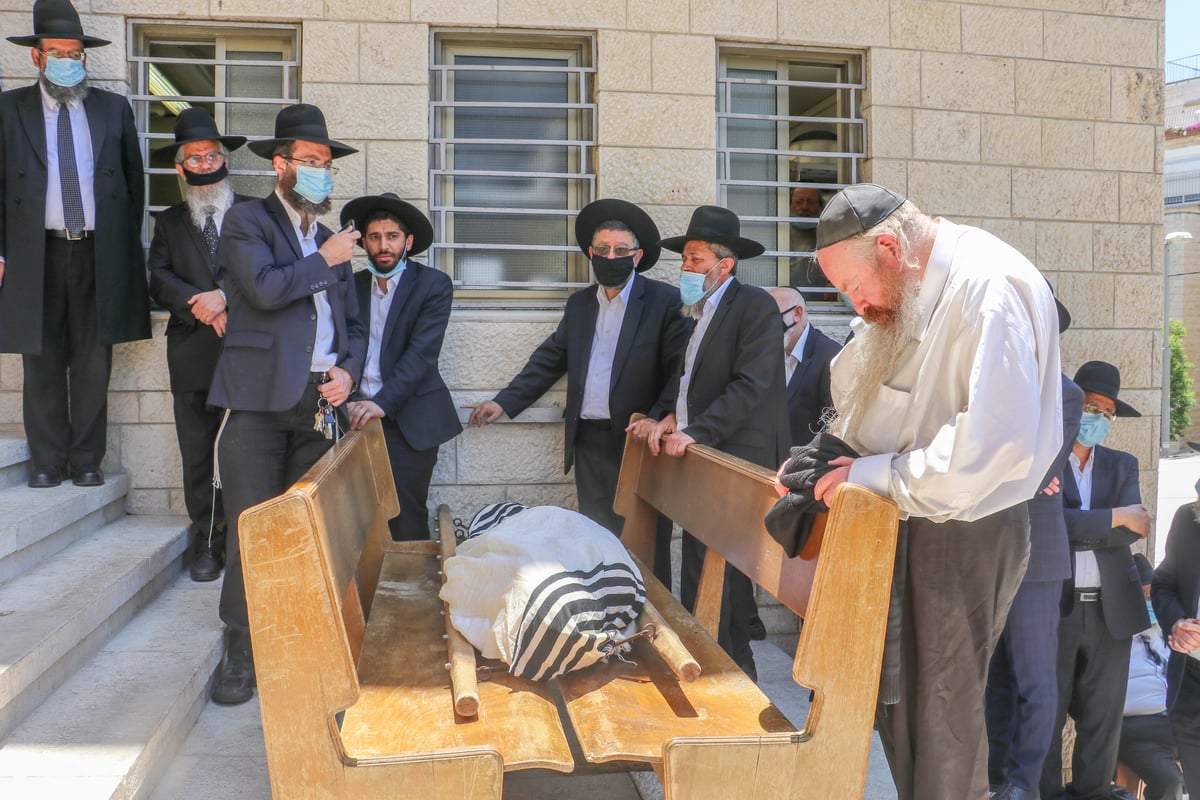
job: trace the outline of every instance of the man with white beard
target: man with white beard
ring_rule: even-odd
[[[219,491],[212,487],[213,446],[223,411],[207,405],[207,397],[226,325],[225,298],[218,269],[219,235],[226,211],[235,203],[249,198],[236,196],[228,177],[229,153],[245,144],[245,136],[221,136],[213,119],[206,110],[194,106],[183,111],[175,122],[175,142],[155,151],[150,160],[158,165],[174,164],[184,201],[158,213],[148,260],[151,297],[172,314],[166,328],[168,365],[177,436],[182,459],[184,499],[190,521],[189,534],[192,548],[191,579],[208,582],[219,577],[223,560],[225,521]]]
[[[989,660],[1024,572],[1029,548],[1028,498],[1033,496],[1062,443],[1057,311],[1045,278],[1019,252],[985,231],[925,215],[900,195],[872,183],[846,187],[828,203],[818,222],[816,246],[821,268],[836,289],[848,295],[860,317],[852,325],[856,336],[832,363],[832,392],[837,415],[828,428],[863,456],[833,460],[835,468],[816,482],[815,497],[829,501],[836,486],[848,481],[892,498],[899,507],[907,556],[900,626],[899,704],[881,707],[876,719],[900,800],[982,800],[988,796],[987,747],[983,705]]]

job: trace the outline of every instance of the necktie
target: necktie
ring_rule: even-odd
[[[65,228],[73,234],[77,234],[84,229],[85,220],[76,161],[72,129],[68,107],[60,102],[58,116],[58,153],[59,171]]]
[[[218,234],[213,215],[210,210],[206,217],[202,232],[208,249],[210,267],[215,273],[217,251],[219,239]]]

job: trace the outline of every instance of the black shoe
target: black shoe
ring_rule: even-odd
[[[191,580],[195,582],[210,582],[220,577],[222,567],[221,562],[213,550],[207,547],[201,546],[195,552],[189,571]]]
[[[75,467],[72,472],[72,481],[76,486],[89,487],[100,486],[104,484],[104,477],[102,472],[99,467],[91,466],[83,466],[79,467]]]
[[[1040,800],[1040,793],[1036,790],[1029,790],[1018,787],[1010,783],[1005,783],[1000,786],[989,794],[989,800]]]
[[[751,640],[762,641],[766,639],[766,632],[765,625],[759,616],[753,616],[748,623],[748,632]]]
[[[28,486],[31,488],[51,488],[61,485],[63,479],[62,472],[57,466],[46,466],[44,467],[37,467],[31,474],[28,480]]]
[[[244,703],[252,699],[256,682],[248,632],[226,629],[226,653],[218,669],[211,698],[214,703],[224,705],[236,705]]]

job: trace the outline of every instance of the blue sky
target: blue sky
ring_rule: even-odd
[[[1167,61],[1200,54],[1200,0],[1166,0],[1165,55]]]

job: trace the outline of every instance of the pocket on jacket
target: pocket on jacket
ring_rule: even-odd
[[[274,343],[274,336],[271,332],[251,331],[243,331],[231,332],[227,331],[224,340],[224,347],[240,347],[264,349],[270,349]]]

